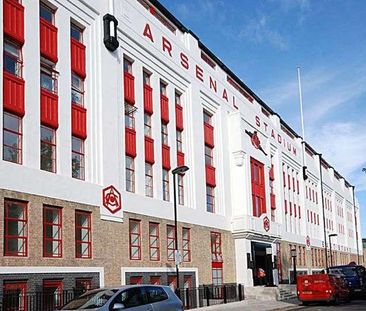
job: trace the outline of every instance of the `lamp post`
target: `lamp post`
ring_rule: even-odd
[[[190,169],[186,166],[179,166],[172,170],[173,178],[174,198],[174,212],[175,232],[175,254],[176,272],[176,276],[177,280],[176,281],[176,288],[179,289],[179,264],[178,255],[179,251],[178,244],[178,231],[177,210],[176,189],[176,175],[179,174],[183,174]]]
[[[330,262],[331,266],[333,266],[333,262],[332,249],[332,243],[331,238],[333,237],[337,237],[337,234],[333,233],[335,234],[329,234],[329,240],[330,256]]]
[[[297,253],[295,248],[291,249],[291,256],[293,260],[293,264],[294,278],[294,284],[297,284],[297,277],[296,262]]]

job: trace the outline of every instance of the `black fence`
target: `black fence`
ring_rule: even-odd
[[[220,286],[210,285],[203,285],[196,288],[192,288],[178,289],[176,293],[183,303],[186,310],[191,309],[208,306],[229,303],[244,300],[244,286],[241,284],[225,284]]]

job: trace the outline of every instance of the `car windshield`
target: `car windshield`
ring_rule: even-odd
[[[344,267],[340,268],[330,269],[330,272],[336,274],[342,274],[346,276],[347,277],[353,277],[357,276],[356,268],[354,267]]]
[[[61,309],[64,310],[84,310],[98,308],[104,306],[108,301],[117,291],[118,290],[112,289],[113,290],[107,289],[103,289],[101,290],[94,291],[92,292],[86,293],[75,299],[70,302]]]

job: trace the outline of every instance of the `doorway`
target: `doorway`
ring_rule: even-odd
[[[269,283],[269,276],[272,271],[272,265],[273,265],[271,255],[266,255],[266,248],[270,248],[272,244],[268,244],[256,242],[251,242],[251,251],[253,263],[253,270],[252,268],[254,286],[265,285]]]

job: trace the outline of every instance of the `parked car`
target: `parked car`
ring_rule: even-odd
[[[343,276],[346,279],[351,290],[351,294],[353,295],[364,294],[366,293],[366,271],[364,266],[353,264],[348,264],[350,265],[346,265],[334,266],[329,268],[329,273],[331,274],[335,274]]]
[[[183,311],[183,304],[171,289],[170,287],[157,285],[127,285],[115,288],[103,288],[89,291],[65,305],[61,310],[83,310],[106,311],[116,311],[128,309],[130,311]]]
[[[313,275],[302,275],[297,277],[297,289],[298,299],[305,305],[314,302],[332,302],[337,304],[341,301],[348,302],[350,301],[350,290],[346,281],[343,277],[339,275],[325,274],[315,274]]]

